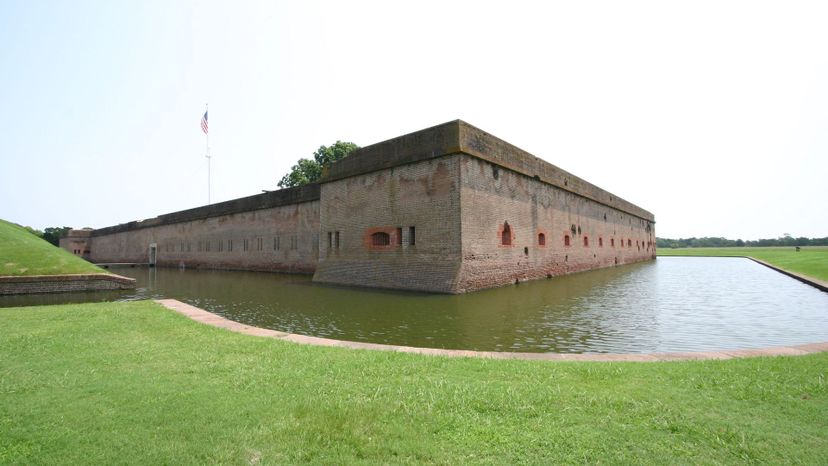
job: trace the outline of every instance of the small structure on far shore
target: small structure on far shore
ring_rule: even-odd
[[[81,229],[73,229],[68,232],[66,236],[59,239],[59,246],[75,255],[87,260],[90,260],[90,239],[93,229],[89,228],[85,228]]]

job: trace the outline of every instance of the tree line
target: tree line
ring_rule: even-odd
[[[768,239],[750,240],[744,241],[740,239],[733,240],[722,237],[683,238],[679,239],[657,238],[656,244],[658,248],[686,248],[709,247],[755,247],[786,246],[790,247],[799,246],[828,246],[828,237],[818,238],[796,237],[786,234],[781,237],[773,239]]]
[[[67,234],[72,228],[67,226],[59,227],[46,227],[43,231],[27,226],[19,225],[24,229],[56,246],[59,246],[59,239]]]

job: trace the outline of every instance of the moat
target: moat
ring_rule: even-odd
[[[287,332],[347,340],[438,348],[501,351],[578,353],[585,352],[635,353],[750,348],[828,341],[828,294],[745,259],[721,258],[661,258],[656,261],[583,273],[461,295],[439,295],[315,285],[308,276],[263,273],[139,268],[117,268],[113,272],[138,279],[138,289],[129,291],[7,297],[0,298],[0,307],[74,302],[174,298],[243,323]]]

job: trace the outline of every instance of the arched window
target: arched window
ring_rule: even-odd
[[[611,238],[611,247],[615,247],[614,240],[614,238]]]
[[[538,236],[538,245],[541,246],[545,246],[545,234],[543,233],[539,233]]]
[[[603,247],[603,241],[602,237],[599,237],[599,241],[598,245],[599,247]]]
[[[564,240],[564,245],[566,246],[570,246],[570,237],[569,235],[565,235]]]
[[[583,243],[584,247],[588,247],[589,245],[589,240],[587,236],[584,236],[583,239]]]
[[[383,232],[376,232],[371,235],[372,239],[372,246],[386,246],[390,245],[390,234]]]
[[[631,239],[628,239],[627,246],[629,247],[633,246],[632,245]]]
[[[509,222],[504,222],[503,231],[502,229],[501,238],[501,244],[504,245],[510,245],[512,244],[511,237],[511,229],[508,223]]]

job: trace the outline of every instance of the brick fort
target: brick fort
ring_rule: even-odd
[[[656,252],[653,214],[465,122],[456,120],[359,149],[325,169],[320,183],[261,194],[90,231],[77,229],[61,240],[61,246],[96,263],[147,263],[158,266],[311,273],[315,282],[346,285],[450,293],[463,293],[518,282],[655,259]]]

